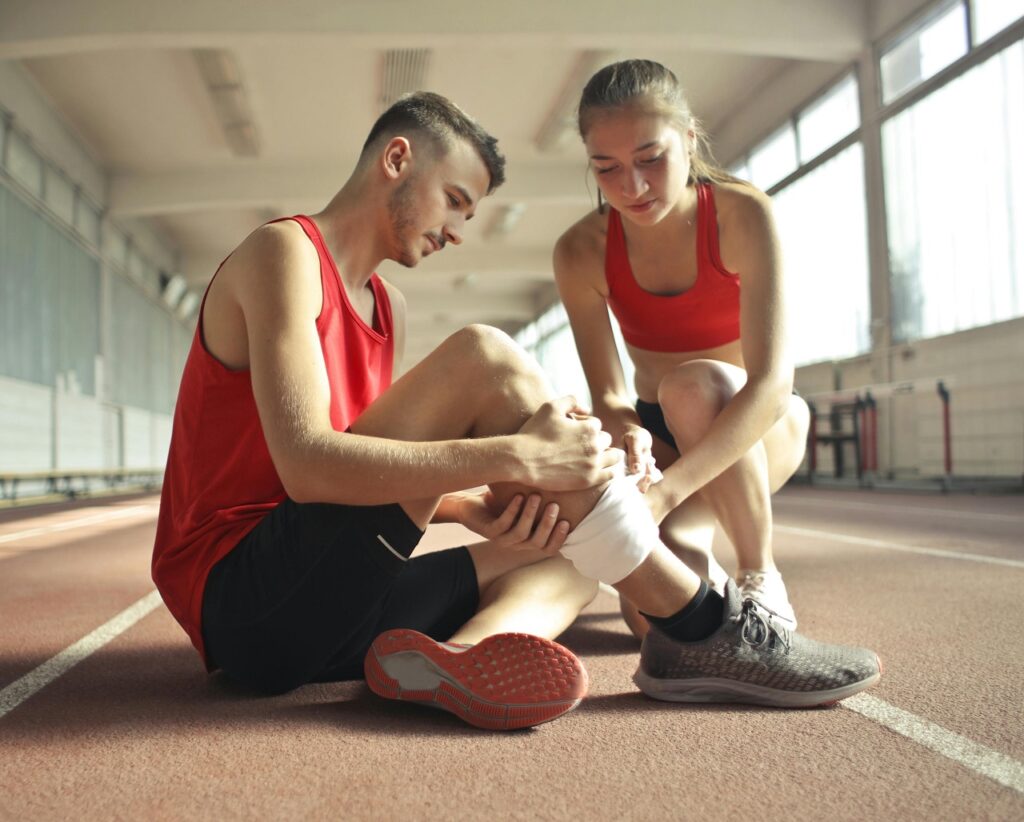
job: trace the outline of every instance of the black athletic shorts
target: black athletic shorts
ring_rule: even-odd
[[[667,426],[661,406],[657,403],[652,403],[637,399],[635,407],[643,427],[678,451],[677,445],[671,432]],[[800,396],[795,387],[791,393],[795,396]]]
[[[202,628],[209,662],[246,686],[265,692],[282,693],[307,682],[361,678],[364,655],[378,633],[393,628],[411,628],[444,641],[475,614],[479,593],[474,563],[464,546],[408,559],[423,534],[399,505],[355,506],[314,503],[298,504],[289,499],[279,505],[210,571],[203,599]]]
[[[673,436],[667,426],[661,406],[657,403],[652,403],[637,399],[635,407],[643,427],[676,450],[679,451]]]

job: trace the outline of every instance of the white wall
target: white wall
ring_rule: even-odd
[[[32,383],[0,377],[0,473],[42,471],[58,469],[87,470],[120,467],[139,469],[159,468],[165,464],[170,440],[172,416],[134,408],[113,406],[101,403],[91,397],[79,396]]]
[[[21,472],[47,470],[52,467],[54,430],[53,421],[53,390],[45,387],[0,376],[0,472]]]
[[[893,383],[944,378],[950,385],[953,476],[1021,478],[1024,474],[1024,318],[895,347],[889,353]],[[922,387],[913,393],[878,401],[879,474],[898,478],[937,477],[944,473],[942,405],[934,388]],[[796,386],[804,396],[839,388],[855,388],[875,383],[871,359],[866,356],[833,363],[821,363],[797,369]],[[827,473],[832,469],[829,448],[819,448],[819,470]],[[819,404],[819,413],[827,413],[827,404]]]
[[[57,391],[57,398],[57,429],[56,433],[57,445],[56,468],[65,469],[91,469],[105,467],[103,444],[103,413],[100,403],[92,397],[77,396]]]

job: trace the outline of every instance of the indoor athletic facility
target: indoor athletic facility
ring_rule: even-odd
[[[1023,0],[525,1],[309,0],[162,4],[121,0],[0,0],[0,819],[711,819],[1024,819],[1024,641],[1016,599],[1024,580],[1024,8]],[[586,672],[570,704],[516,725],[513,698],[498,721],[468,684],[436,685],[381,662],[397,686],[359,679],[364,655],[316,669],[269,694],[221,668],[237,632],[214,641],[213,611],[243,606],[202,586],[252,533],[202,529],[267,514],[267,500],[371,508],[514,479],[499,449],[482,458],[423,449],[418,496],[381,497],[377,486],[398,488],[410,446],[324,456],[353,466],[352,498],[324,496],[320,456],[277,416],[320,403],[338,441],[455,442],[449,426],[418,436],[420,417],[466,414],[465,437],[505,446],[539,403],[507,430],[474,395],[518,407],[522,374],[541,374],[552,392],[599,416],[629,464],[640,445],[666,490],[660,538],[701,587],[688,606],[656,613],[622,586],[651,550],[613,574],[570,559],[592,587],[556,638]],[[738,653],[804,654],[801,636],[877,653],[881,676],[790,710],[765,695],[653,697],[644,677],[659,677],[623,615],[667,632],[709,596],[729,613],[737,590]],[[504,171],[481,137],[461,167],[447,137],[430,151],[370,129],[416,91],[443,94],[497,140]],[[411,558],[385,527],[374,525],[375,574],[487,538],[513,555],[514,541],[489,519],[483,530],[441,505]],[[331,362],[333,311],[385,348],[385,363],[359,398]],[[643,108],[657,93],[598,83],[616,65],[665,67],[679,81],[672,111]],[[303,333],[290,323],[306,286],[279,278],[306,249],[323,280]],[[522,568],[517,558],[486,584],[476,552],[469,614],[482,612]],[[308,642],[300,621],[265,646],[253,618],[237,616],[252,658]],[[404,243],[411,221],[430,219],[429,164],[444,183],[445,222]],[[387,420],[362,411],[392,382],[416,386]],[[346,243],[384,260],[353,292]],[[429,641],[453,658],[465,650],[461,617]],[[184,568],[188,530],[208,533],[207,565]],[[490,378],[514,342],[538,364]],[[564,589],[522,576],[538,604]],[[755,547],[767,556],[768,582],[750,580]],[[438,559],[423,585],[455,590]],[[679,264],[666,229],[677,216],[686,259]],[[681,536],[700,515],[704,554]],[[327,367],[302,356],[318,336]],[[710,327],[730,299],[732,326]],[[567,538],[549,525],[548,556]],[[203,584],[176,599],[189,573]],[[702,428],[693,408],[715,407]],[[433,360],[459,343],[470,353]]]

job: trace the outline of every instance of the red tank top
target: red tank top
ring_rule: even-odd
[[[740,335],[740,284],[738,276],[726,270],[719,257],[717,217],[711,184],[697,183],[697,280],[691,288],[677,295],[660,296],[640,288],[631,269],[620,214],[613,208],[609,214],[607,228],[605,271],[609,291],[608,304],[618,321],[625,341],[640,349],[663,352],[687,352],[712,348],[737,340]]]
[[[182,626],[205,661],[200,612],[209,570],[238,543],[267,513],[287,497],[274,466],[259,421],[248,369],[232,372],[207,351],[201,333],[205,294],[197,327],[183,373],[175,411],[152,562],[153,579],[171,613]],[[323,296],[322,311],[315,321],[330,385],[330,416],[333,429],[343,432],[391,383],[393,359],[392,311],[385,287],[375,273],[370,280],[376,302],[373,327],[366,325],[349,302],[333,260],[316,225],[306,216],[291,217],[301,226],[318,251]]]

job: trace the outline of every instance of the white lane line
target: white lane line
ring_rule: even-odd
[[[840,705],[882,725],[939,754],[1020,793],[1024,793],[1024,764],[1007,756],[870,695],[861,693],[842,701]]]
[[[917,512],[929,515],[982,520],[994,520],[1015,522],[1024,525],[1024,517],[1007,514],[971,512],[945,508],[933,508],[921,506],[908,506],[897,504],[885,505],[839,500],[827,500],[785,495],[776,498],[780,507],[790,504],[830,509],[841,508],[902,514],[906,512]]]
[[[72,529],[96,523],[115,520],[133,516],[140,516],[144,513],[149,514],[155,513],[159,507],[155,505],[142,505],[121,509],[111,512],[106,512],[76,519],[8,534],[0,536],[0,544]]]
[[[155,609],[162,602],[159,592],[154,590],[106,623],[0,691],[0,719],[48,684],[56,679],[132,626]]]
[[[977,562],[1024,569],[1024,561],[922,547],[906,545],[885,541],[839,534],[821,530],[775,525],[774,531],[829,540],[924,555]]]

